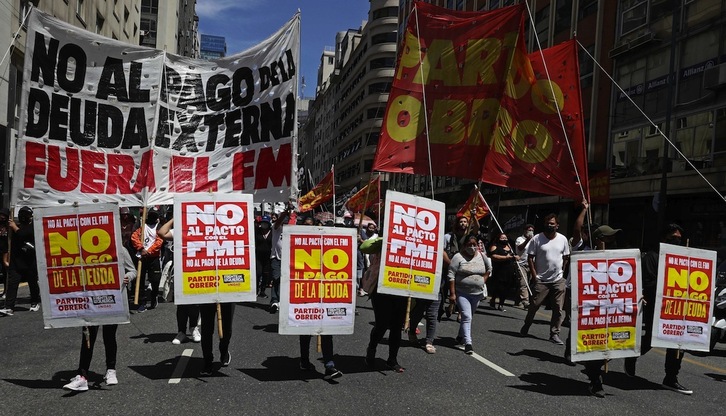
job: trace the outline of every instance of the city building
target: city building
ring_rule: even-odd
[[[226,56],[227,52],[227,47],[225,37],[205,34],[200,34],[200,58],[210,60],[220,58]]]
[[[20,28],[30,9],[35,7],[61,20],[83,29],[114,39],[133,44],[138,44],[140,35],[140,6],[138,1],[130,0],[75,0],[53,1],[27,0],[3,0],[0,4],[0,25],[2,33],[0,37],[0,50],[9,52],[0,66],[0,107],[5,111],[0,111],[0,135],[3,139],[0,148],[0,169],[2,173],[1,189],[2,193],[2,206],[8,206],[10,197],[10,174],[14,160],[14,147],[17,136],[16,126],[19,121],[18,107],[19,103],[25,52],[26,31]]]
[[[140,26],[142,33],[140,44],[183,56],[194,57],[199,57],[198,20],[196,13],[196,0],[142,0]]]

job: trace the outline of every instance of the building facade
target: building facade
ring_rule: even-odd
[[[227,52],[227,47],[225,37],[204,34],[200,34],[200,58],[209,60],[216,59],[226,56]]]
[[[140,26],[142,34],[139,44],[184,56],[195,58],[199,56],[198,18],[196,14],[196,0],[141,0],[141,15]]]

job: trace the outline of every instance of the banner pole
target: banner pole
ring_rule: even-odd
[[[134,305],[138,305],[139,303],[140,282],[141,278],[142,264],[142,260],[140,256],[139,256],[137,264],[137,278],[135,284],[134,301]],[[147,208],[145,204],[142,211],[141,228],[141,239],[143,243],[144,232],[143,228],[145,225],[147,214]]]
[[[321,335],[317,335],[317,352],[320,353],[322,352],[322,340]]]
[[[410,314],[411,310],[412,300],[411,296],[409,296],[407,301],[407,305],[405,317],[406,317],[404,325],[404,331],[408,332],[411,328],[410,327]]]
[[[218,332],[219,337],[220,341],[224,337],[223,332],[222,322],[221,311],[221,305],[218,301],[216,305],[217,318]]]

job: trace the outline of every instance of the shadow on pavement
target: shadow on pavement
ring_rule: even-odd
[[[151,380],[167,380],[175,376],[174,371],[180,356],[159,362],[155,365],[139,366],[129,366],[130,369]],[[200,373],[204,365],[203,358],[199,357],[189,357],[183,373],[178,377],[183,379],[188,378],[200,378]],[[201,378],[218,377],[227,377],[227,375],[221,372],[221,364],[215,361],[214,366],[214,371],[211,376]]]
[[[274,356],[266,358],[261,364],[264,368],[238,368],[239,371],[259,381],[265,382],[274,381],[306,381],[318,379],[323,379],[324,373],[324,364],[321,359],[314,360],[315,370],[308,371],[299,369],[300,361],[298,357]],[[384,360],[380,358],[376,358],[374,369],[369,369],[366,365],[363,356],[335,355],[334,357],[335,367],[345,375],[377,371],[384,374],[389,372]],[[330,380],[331,384],[339,384],[333,380]]]
[[[650,390],[664,390],[660,383],[656,383],[637,376],[633,377],[630,377],[623,372],[615,372],[611,370],[603,375],[603,380],[606,385],[612,386],[621,390],[633,391]],[[608,365],[612,370],[612,361]],[[622,360],[620,360],[621,368],[622,370]]]
[[[722,374],[712,373],[705,373],[705,375],[710,377],[714,379],[715,381],[726,382],[726,375]]]
[[[141,334],[128,337],[131,339],[143,339],[145,343],[169,343],[173,340],[177,333],[161,333],[147,334],[141,333]]]
[[[271,323],[273,324],[259,325],[253,325],[252,329],[265,332],[272,333],[278,333],[279,329],[279,324],[277,323]]]
[[[525,373],[518,378],[522,381],[530,385],[523,385],[509,386],[510,388],[544,394],[550,396],[588,396],[588,382],[558,376],[556,375],[544,373]]]
[[[560,364],[565,364],[569,365],[568,361],[562,356],[557,356],[552,354],[545,351],[538,350],[532,349],[525,349],[521,351],[514,353],[509,352],[507,354],[513,357],[523,356],[527,356],[538,359],[540,361],[545,361]]]
[[[60,371],[55,373],[51,380],[33,379],[35,380],[17,379],[3,379],[3,381],[22,387],[33,389],[55,389],[62,390],[63,386],[69,382],[74,377],[78,374],[78,370],[73,370],[69,371]],[[90,390],[105,390],[103,382],[103,375],[92,372],[88,372],[88,384]],[[66,396],[72,396],[78,394],[79,392],[70,391]]]

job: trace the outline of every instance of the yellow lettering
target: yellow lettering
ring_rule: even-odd
[[[480,81],[482,85],[491,84],[497,84],[497,79],[496,72],[493,67],[499,58],[502,51],[502,44],[500,40],[496,38],[486,38],[484,39],[472,39],[468,41],[463,72],[462,84],[468,86],[476,85]]]
[[[552,150],[553,144],[553,140],[547,128],[538,122],[531,120],[525,120],[518,123],[514,129],[511,136],[514,153],[519,159],[527,163],[540,163],[548,158]],[[531,139],[535,139],[534,143]]]
[[[395,141],[403,143],[413,140],[421,134],[424,128],[424,124],[422,120],[423,105],[418,99],[409,95],[399,95],[389,106],[386,121],[386,129],[390,137]]]
[[[434,101],[432,114],[430,121],[430,139],[431,143],[442,144],[455,144],[461,142],[464,138],[466,127],[462,121],[468,111],[466,102],[459,100],[449,100],[439,99]]]

